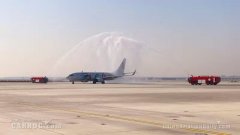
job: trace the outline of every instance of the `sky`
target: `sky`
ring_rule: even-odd
[[[77,44],[82,41],[97,34],[105,32],[115,32],[122,33],[125,37],[133,39],[142,43],[145,48],[150,48],[159,54],[150,54],[140,57],[145,60],[138,67],[131,67],[139,69],[138,76],[187,76],[191,74],[200,75],[198,74],[235,75],[240,75],[240,9],[240,0],[152,0],[51,0],[0,0],[0,77],[25,76],[48,75],[50,71],[63,56]],[[76,57],[81,57],[91,61],[97,61],[98,58],[85,57],[80,54]],[[64,76],[70,73],[61,69],[60,75]],[[89,67],[83,62],[79,70],[84,67]],[[77,68],[74,61],[70,66]],[[97,64],[95,70],[99,70]],[[94,49],[89,47],[89,50]]]

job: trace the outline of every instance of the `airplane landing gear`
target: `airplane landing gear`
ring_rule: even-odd
[[[96,79],[94,79],[93,82],[93,84],[96,84],[97,82],[101,82]],[[105,83],[104,79],[103,81],[101,81],[102,84],[106,84]]]
[[[96,84],[97,80],[98,79],[94,79],[93,82],[93,84]]]

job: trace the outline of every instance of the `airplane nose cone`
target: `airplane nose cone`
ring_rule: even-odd
[[[71,80],[75,77],[73,76],[75,75],[71,74],[65,78],[69,79],[67,80]]]

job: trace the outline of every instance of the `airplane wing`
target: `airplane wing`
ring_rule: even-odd
[[[103,77],[104,80],[113,79],[125,76],[132,76],[136,74],[136,69],[134,72],[124,73],[124,75],[122,76],[109,76]]]
[[[124,76],[132,76],[136,74],[136,70],[133,71],[135,72],[124,73]]]

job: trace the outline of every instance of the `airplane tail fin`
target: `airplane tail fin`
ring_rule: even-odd
[[[120,76],[124,76],[125,65],[126,63],[126,58],[124,58],[122,62],[118,68],[114,73],[115,75]]]

